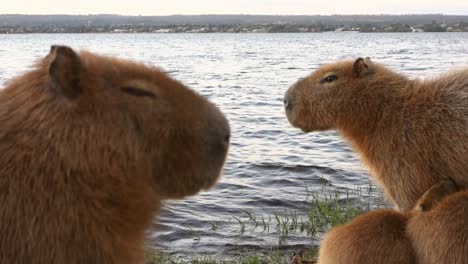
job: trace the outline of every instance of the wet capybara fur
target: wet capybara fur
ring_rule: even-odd
[[[367,59],[360,58],[353,61],[343,61],[322,66],[309,76],[293,85],[285,95],[285,105],[287,117],[293,126],[301,128],[305,132],[336,129],[350,142],[355,150],[360,153],[365,163],[370,167],[371,173],[383,189],[387,198],[401,211],[412,208],[425,191],[442,180],[451,179],[460,187],[468,187],[468,69],[455,71],[427,80],[411,79]]]
[[[86,51],[76,52],[67,46],[52,46],[49,54],[38,62],[30,71],[9,81],[0,94],[0,263],[143,263],[145,232],[149,228],[162,200],[193,195],[212,186],[219,176],[227,153],[230,132],[227,120],[215,106],[157,68],[134,62],[98,55]]]

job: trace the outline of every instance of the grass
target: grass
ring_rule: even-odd
[[[317,248],[309,249],[302,250],[294,254],[285,255],[278,251],[263,252],[262,254],[245,256],[232,258],[229,260],[223,260],[212,257],[207,257],[193,258],[188,260],[175,257],[165,253],[157,252],[149,254],[146,258],[145,264],[216,264],[281,264],[285,263],[302,264],[315,263],[317,254]]]
[[[368,186],[365,188],[356,186],[354,190],[347,190],[344,194],[339,192],[336,188],[325,184],[319,189],[310,190],[306,187],[307,195],[306,199],[309,206],[309,210],[307,214],[307,218],[300,217],[297,211],[286,208],[280,211],[275,212],[272,216],[257,216],[252,212],[247,210],[243,210],[245,218],[232,216],[239,224],[241,233],[244,233],[246,229],[253,230],[260,228],[269,233],[270,229],[274,230],[278,233],[280,244],[285,241],[290,233],[305,232],[310,236],[314,237],[337,225],[342,225],[350,221],[359,215],[371,210],[377,202],[371,200],[373,196],[373,186]],[[350,202],[353,198],[367,199],[363,204],[354,204]]]
[[[265,232],[276,232],[278,235],[279,246],[283,245],[291,233],[304,233],[313,238],[317,238],[329,229],[335,226],[342,225],[349,222],[357,216],[382,205],[381,195],[372,192],[375,192],[372,186],[360,187],[356,186],[353,190],[348,190],[344,193],[335,188],[325,183],[318,188],[312,189],[306,188],[307,195],[306,200],[309,209],[306,216],[300,214],[295,210],[286,208],[271,215],[266,216],[262,215],[257,215],[253,212],[248,210],[243,210],[243,214],[231,217],[239,224],[239,232],[242,234],[249,230],[262,230]],[[303,249],[293,253],[285,253],[278,250],[272,250],[255,253],[255,255],[245,255],[242,251],[239,257],[232,257],[227,260],[211,257],[204,257],[188,259],[183,259],[172,256],[170,254],[158,252],[152,253],[146,259],[146,264],[161,264],[165,263],[176,264],[259,264],[267,263],[270,264],[281,264],[285,263],[302,264],[316,263],[317,247],[315,247]],[[200,241],[200,234],[191,229],[193,236]],[[212,230],[219,228],[217,225],[213,225]],[[357,198],[361,202],[354,202]],[[377,201],[372,199],[380,199]]]

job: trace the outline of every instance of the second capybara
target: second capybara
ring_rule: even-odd
[[[324,239],[320,245],[318,264],[403,264],[413,264],[415,260],[414,251],[412,247],[410,239],[405,235],[405,228],[408,221],[408,216],[394,210],[388,209],[373,211],[358,217],[348,224],[334,228],[325,235]]]
[[[406,234],[406,227],[409,219],[421,211],[426,211],[430,210],[429,206],[422,208],[416,206],[415,208],[403,213],[388,209],[378,210],[369,212],[356,218],[350,223],[340,226],[334,228],[326,234],[320,246],[319,257],[318,264],[370,264],[405,263],[410,264],[415,263],[415,253],[410,240]],[[448,189],[452,187],[451,182],[444,182],[431,187],[416,204],[421,205],[435,205],[443,199],[442,196],[449,196]]]
[[[360,59],[343,61],[322,66],[309,76],[299,81],[288,90],[285,96],[285,104],[286,114],[291,124],[307,132],[337,129],[351,144],[370,168],[371,173],[383,189],[387,198],[401,211],[411,209],[426,190],[441,181],[450,179],[463,188],[468,187],[468,69],[453,71],[428,80],[412,79],[368,59]]]
[[[444,263],[465,264],[468,256],[468,228],[466,224],[468,217],[468,191],[461,191],[453,194],[449,194],[436,202],[430,201],[430,197],[439,199],[439,196],[426,193],[422,196],[434,207],[427,211],[411,210],[403,213],[392,210],[379,210],[370,212],[358,217],[348,224],[333,229],[327,233],[321,244],[319,253],[318,264],[357,264],[416,263],[433,264]],[[429,191],[438,193],[446,188],[439,185]]]
[[[224,116],[213,104],[158,69],[148,65],[82,51],[78,52],[66,46],[52,46],[49,54],[37,62],[33,69],[9,81],[0,93],[0,263],[75,264],[81,263],[124,264],[142,263],[145,235],[163,199],[186,197],[213,186],[220,175],[228,148],[230,132],[228,123]]]

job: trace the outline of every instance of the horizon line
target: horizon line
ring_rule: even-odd
[[[107,13],[100,13],[94,14],[90,13],[86,14],[78,14],[56,13],[47,14],[33,13],[30,14],[26,13],[0,13],[1,16],[15,15],[22,16],[100,16],[104,15],[113,16],[136,17],[159,17],[182,16],[297,16],[295,17],[304,16],[413,16],[428,15],[451,16],[468,16],[468,14],[454,14],[432,13],[407,13],[393,14],[389,13],[373,14],[358,14],[360,13],[352,14],[329,14],[325,15],[321,14],[300,14],[302,15],[294,14],[243,14],[241,13],[237,14],[233,13],[225,14],[220,13],[206,14],[182,14],[160,15],[139,15],[129,14]]]

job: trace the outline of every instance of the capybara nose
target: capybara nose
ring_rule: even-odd
[[[229,145],[230,139],[230,133],[227,133],[224,138],[224,143],[228,145]]]
[[[230,128],[228,120],[225,117],[218,109],[214,109],[212,113],[212,118],[208,124],[210,133],[207,135],[210,139],[209,140],[211,143],[212,147],[211,149],[216,152],[216,155],[224,156],[227,151],[229,147],[231,134],[230,132]]]
[[[295,100],[294,99],[294,95],[293,97],[289,91],[285,96],[284,101],[284,106],[286,111],[292,111],[294,107]]]
[[[230,139],[231,135],[230,134],[230,130],[229,125],[225,125],[227,126],[223,126],[223,130],[222,134],[225,136],[222,136],[222,142],[225,148],[228,148],[230,143]]]

